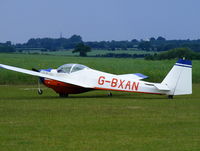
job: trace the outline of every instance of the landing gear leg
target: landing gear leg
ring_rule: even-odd
[[[168,99],[173,99],[173,95],[168,95]]]
[[[108,96],[112,96],[112,93],[110,92],[109,91]]]
[[[63,98],[67,98],[68,96],[68,94],[63,93],[59,93],[59,97]]]
[[[41,95],[43,94],[43,91],[40,87],[40,80],[38,80],[38,94]]]

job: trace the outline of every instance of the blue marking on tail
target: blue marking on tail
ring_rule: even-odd
[[[192,65],[192,61],[191,60],[187,60],[179,59],[177,62],[177,63],[187,65]]]

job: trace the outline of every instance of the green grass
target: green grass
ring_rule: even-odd
[[[132,59],[106,58],[78,57],[60,56],[38,55],[15,54],[0,54],[0,64],[5,64],[19,67],[29,69],[33,67],[39,69],[56,68],[63,64],[70,63],[78,63],[83,64],[95,69],[107,72],[116,74],[137,73],[142,73],[151,77],[147,81],[157,82],[161,82],[177,60],[171,60],[153,61],[149,61],[141,59]],[[37,82],[37,78],[32,76],[27,75],[3,69],[0,69],[0,84],[32,84]],[[200,83],[200,61],[193,61],[193,83]]]
[[[113,92],[113,97],[107,97],[105,91],[94,91],[78,95],[70,95],[70,97],[65,99],[58,98],[56,93],[49,89],[45,89],[44,95],[38,96],[36,90],[29,88],[34,88],[37,86],[0,86],[0,150],[5,151],[20,151],[24,150],[51,151],[85,151],[89,150],[94,151],[127,151],[131,150],[144,151],[199,151],[200,149],[200,95],[199,91],[200,84],[193,84],[193,94],[186,96],[176,96],[174,100],[169,100],[164,96],[129,93]]]
[[[193,61],[193,94],[186,96],[175,96],[175,100],[167,100],[166,96],[116,92],[113,92],[113,97],[107,97],[107,91],[94,91],[77,95],[72,95],[68,98],[64,99],[59,98],[56,93],[49,89],[45,89],[43,96],[38,96],[36,90],[37,86],[29,84],[36,84],[37,78],[16,72],[0,69],[0,84],[5,84],[0,86],[0,150],[5,151],[37,150],[38,151],[85,151],[89,150],[94,151],[127,151],[131,150],[144,151],[200,151],[200,92],[200,61]],[[160,83],[176,61],[177,60],[153,61],[148,61],[140,59],[93,58],[89,57],[85,58],[61,56],[41,55],[9,54],[0,54],[0,63],[16,66],[29,69],[33,68],[56,68],[61,65],[67,63],[77,63],[84,64],[92,68],[103,71],[117,74],[134,73],[140,72],[151,77],[147,81],[156,81]]]

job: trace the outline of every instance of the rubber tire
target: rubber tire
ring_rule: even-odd
[[[42,89],[38,89],[38,94],[41,95],[43,94],[43,90]]]
[[[173,99],[173,95],[169,95],[168,98],[169,99]]]
[[[63,98],[67,98],[68,96],[68,94],[60,93],[59,92],[59,97]]]
[[[112,97],[114,95],[110,92],[109,91],[108,96]]]

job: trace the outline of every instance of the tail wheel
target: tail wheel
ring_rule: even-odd
[[[59,93],[59,96],[62,98],[67,98],[68,96],[68,94],[63,93]]]

